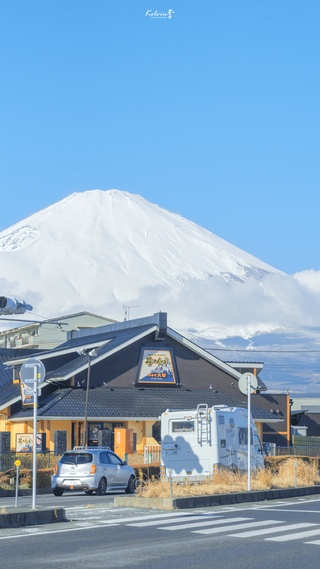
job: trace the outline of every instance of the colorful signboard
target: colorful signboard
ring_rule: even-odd
[[[16,452],[20,452],[24,453],[29,452],[33,452],[33,434],[16,434]],[[46,446],[46,433],[37,433],[36,442],[36,448],[37,452],[44,451]]]
[[[137,383],[141,384],[142,383],[168,384],[173,385],[177,384],[177,375],[175,370],[172,351],[168,348],[164,349],[153,349],[143,348],[142,351],[138,368]]]

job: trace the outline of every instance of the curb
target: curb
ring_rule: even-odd
[[[15,528],[23,526],[37,525],[55,523],[67,521],[64,508],[53,508],[55,509],[31,510],[24,510],[18,509],[14,511],[13,510],[0,513],[0,528]]]
[[[227,505],[270,500],[289,498],[316,494],[320,494],[320,486],[315,486],[311,487],[305,487],[282,489],[277,489],[236,493],[230,494],[220,494],[199,496],[176,498],[145,498],[137,496],[116,496],[114,500],[114,505],[119,506],[168,510]]]

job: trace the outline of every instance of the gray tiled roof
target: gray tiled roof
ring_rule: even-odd
[[[195,390],[160,388],[119,388],[111,389],[104,386],[90,390],[88,413],[89,420],[105,418],[156,418],[168,408],[175,409],[195,409],[199,403],[205,403],[209,406],[225,404],[229,406],[240,407],[247,407],[246,401],[241,402],[213,390]],[[64,417],[68,419],[84,417],[86,390],[69,388],[56,391],[39,403],[38,418],[59,418]],[[267,421],[275,418],[273,414],[253,406],[251,409],[254,419]],[[32,408],[26,408],[13,416],[14,419],[31,417],[33,413]]]
[[[15,400],[21,396],[20,388],[19,384],[13,384],[11,380],[10,382],[3,386],[0,390],[0,408],[9,406],[8,405],[8,401],[10,402],[13,400]]]
[[[34,350],[30,349],[16,348],[17,349],[11,348],[0,348],[0,388],[7,384],[12,382],[12,369],[3,364],[14,358],[23,356],[27,357],[34,354]]]
[[[84,347],[88,344],[93,345],[91,344],[106,342],[113,340],[116,344],[120,345],[128,341],[142,333],[144,333],[154,328],[154,325],[148,325],[143,325],[121,330],[115,330],[105,331],[101,333],[93,333],[93,329],[89,331],[92,332],[86,336],[85,335],[75,339],[71,339],[55,348],[50,353],[71,348],[77,349]]]
[[[119,348],[127,342],[135,338],[137,335],[147,333],[151,326],[141,326],[141,327],[118,332],[116,337],[114,331],[113,333],[103,334],[104,344],[96,348],[97,356],[93,359],[91,364],[92,366],[100,360],[107,356],[109,352]],[[69,376],[77,372],[77,370],[82,368],[87,365],[88,360],[87,356],[72,356],[72,360],[53,371],[46,374],[46,380],[62,378]],[[94,345],[94,343],[102,340],[101,335],[98,336],[92,335],[90,337],[85,339],[84,337],[76,340],[71,340],[58,347],[61,351],[67,348],[74,348],[74,350],[86,347],[90,338],[90,345]],[[50,352],[54,355],[58,348]],[[81,339],[81,344],[79,343]]]

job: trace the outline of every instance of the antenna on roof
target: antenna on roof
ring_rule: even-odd
[[[130,319],[130,308],[135,308],[140,306],[138,305],[123,305],[123,307],[125,311],[125,316],[124,321],[126,321]]]

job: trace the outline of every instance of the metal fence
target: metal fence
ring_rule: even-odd
[[[304,446],[298,445],[300,446],[284,447],[276,447],[275,452],[275,456],[299,456],[316,457],[320,457],[320,447],[316,446]]]
[[[159,445],[148,445],[144,447],[144,464],[156,464],[160,463],[161,453],[161,446]]]
[[[32,452],[27,453],[15,452],[10,451],[6,452],[0,452],[0,472],[4,472],[15,467],[14,463],[18,458],[21,464],[20,469],[32,469],[33,465],[33,456]],[[53,468],[58,461],[60,457],[50,451],[45,452],[37,452],[37,468],[42,469],[49,468]]]

